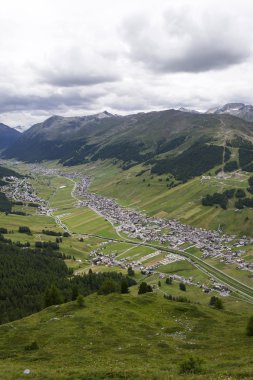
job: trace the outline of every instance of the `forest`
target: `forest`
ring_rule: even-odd
[[[126,288],[136,283],[134,279],[124,276],[120,273],[113,272],[109,273],[92,273],[90,270],[89,274],[80,276],[73,276],[73,270],[67,267],[63,259],[63,255],[50,249],[41,249],[21,248],[0,236],[0,324],[15,320],[36,312],[44,308],[53,304],[61,303],[76,299],[79,294],[86,296],[101,289],[102,293],[110,291],[126,292]],[[107,286],[108,279],[110,279],[113,287],[109,283]]]
[[[186,181],[189,179],[202,174],[216,166],[222,163],[223,147],[219,146],[196,143],[188,149],[182,153],[175,157],[157,160],[151,171],[152,173],[160,175],[162,174],[169,173],[173,174],[175,178],[182,181]]]

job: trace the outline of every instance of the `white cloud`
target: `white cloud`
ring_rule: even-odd
[[[0,24],[0,121],[13,126],[19,124],[31,124],[43,120],[53,114],[72,115],[81,115],[107,109],[112,112],[127,113],[145,110],[160,109],[183,106],[205,109],[217,104],[235,100],[253,103],[253,92],[251,86],[253,75],[252,44],[253,38],[253,3],[249,0],[236,1],[230,0],[195,0],[191,2],[184,0],[121,0],[95,0],[91,1],[49,0],[10,0],[1,6]]]

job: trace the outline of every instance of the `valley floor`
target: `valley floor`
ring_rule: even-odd
[[[81,204],[86,200],[76,192],[81,181],[72,177],[71,169],[64,169],[64,176],[57,174],[51,175],[42,167],[37,172],[28,165],[22,165],[21,172],[30,176],[30,181],[38,197],[44,200],[44,214],[39,214],[37,209],[28,205],[15,205],[15,211],[25,211],[26,216],[0,213],[0,225],[12,231],[7,236],[13,241],[28,242],[33,246],[36,241],[48,241],[49,237],[43,234],[42,229],[70,232],[71,236],[61,238],[60,251],[75,258],[66,260],[67,265],[73,268],[76,274],[86,273],[90,268],[94,271],[120,271],[126,274],[128,266],[137,263],[135,277],[138,284],[144,280],[153,287],[154,293],[146,295],[137,295],[137,286],[132,287],[129,295],[88,296],[85,300],[85,307],[80,308],[74,302],[59,306],[53,306],[29,317],[0,326],[0,379],[9,380],[29,378],[36,379],[130,379],[209,379],[232,380],[253,378],[252,338],[246,336],[245,330],[248,319],[252,312],[252,301],[253,297],[252,278],[247,270],[238,270],[234,264],[221,263],[219,257],[203,259],[201,250],[186,241],[180,247],[166,247],[158,240],[150,241],[129,235],[100,210]],[[136,186],[137,181],[142,181],[130,171],[129,176],[120,180],[114,166],[103,172],[101,168],[85,167],[85,174],[91,175],[95,169],[96,176],[89,190],[109,198],[116,198],[121,205],[136,208],[158,218],[170,215],[176,217],[185,210],[186,219],[191,213],[190,221],[197,207],[201,211],[203,221],[212,214],[193,202],[204,192],[198,179],[166,192],[161,191],[161,182],[156,182],[148,194],[146,187]],[[180,364],[190,356],[203,361],[201,374],[179,375]],[[214,281],[231,289],[223,298],[224,310],[214,310],[208,306],[211,295],[221,295],[222,289],[214,288]],[[171,294],[175,297],[183,296],[177,284],[182,280],[186,282],[187,290],[184,294],[189,302],[175,302],[164,299],[163,294]],[[252,263],[253,245],[249,243],[245,248],[244,257]],[[19,225],[29,226],[33,235],[25,235],[18,232]],[[38,346],[35,350],[24,349],[35,341]],[[166,277],[174,277],[173,284],[168,286],[165,282]],[[169,233],[167,225],[161,230],[164,235]],[[26,369],[30,371],[29,375],[23,374]],[[189,204],[190,198],[195,207]],[[179,193],[183,197],[178,200]],[[206,228],[211,226],[206,222]]]

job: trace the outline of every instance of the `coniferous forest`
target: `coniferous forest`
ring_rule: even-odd
[[[72,269],[68,268],[63,260],[64,256],[49,249],[39,249],[21,248],[4,239],[1,234],[0,252],[0,323],[5,323],[20,318],[38,311],[48,306],[65,302],[76,299],[79,294],[87,295],[100,290],[106,288],[106,281],[111,280],[114,286],[111,291],[121,292],[121,284],[127,282],[128,287],[136,283],[134,280],[124,276],[115,272],[109,273],[102,273],[96,274],[91,271],[87,275],[79,276],[73,276]],[[109,290],[105,289],[106,293]]]

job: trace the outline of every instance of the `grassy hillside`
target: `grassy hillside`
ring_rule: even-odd
[[[116,162],[120,162],[124,169],[143,163],[152,167],[152,171],[159,174],[172,173],[175,178],[183,181],[205,172],[218,165],[224,165],[224,162],[230,159],[233,148],[240,148],[240,165],[245,166],[250,165],[253,159],[253,132],[252,124],[229,115],[195,114],[173,110],[143,113],[125,116],[116,116],[108,114],[103,118],[95,116],[65,118],[56,116],[50,118],[44,122],[33,126],[21,136],[17,143],[8,149],[3,155],[8,158],[16,158],[23,161],[34,162],[45,160],[58,160],[66,166],[70,166],[100,160],[112,159]]]
[[[25,378],[23,371],[28,368],[31,372],[28,378],[35,379],[71,379],[75,380],[84,379],[219,379],[250,379],[252,372],[252,338],[245,336],[245,327],[248,317],[248,312],[243,317],[235,311],[231,312],[219,311],[204,306],[168,301],[155,294],[137,296],[112,294],[108,296],[91,295],[85,299],[85,307],[80,308],[74,302],[64,305],[51,307],[33,316],[0,327],[0,364],[1,378],[8,380]],[[178,375],[179,365],[190,355],[203,360],[203,372],[198,375]],[[33,342],[37,342],[38,349],[32,350],[24,349]]]
[[[216,229],[221,228],[224,232],[242,235],[246,234],[251,235],[253,230],[253,226],[252,209],[248,208],[239,211],[235,211],[235,198],[231,199],[228,205],[228,209],[224,210],[218,206],[206,207],[201,205],[201,199],[207,194],[211,194],[233,188],[240,188],[245,190],[248,197],[252,198],[251,194],[247,192],[249,173],[243,172],[234,173],[219,178],[214,175],[214,169],[210,178],[203,179],[200,177],[195,178],[183,184],[179,184],[173,188],[168,187],[173,179],[167,175],[158,176],[154,175],[148,170],[141,175],[143,167],[137,166],[125,171],[107,161],[102,163],[95,163],[77,167],[82,172],[90,175],[92,179],[90,190],[115,199],[124,206],[132,207],[153,216],[168,218],[176,218],[184,223],[209,229]]]

